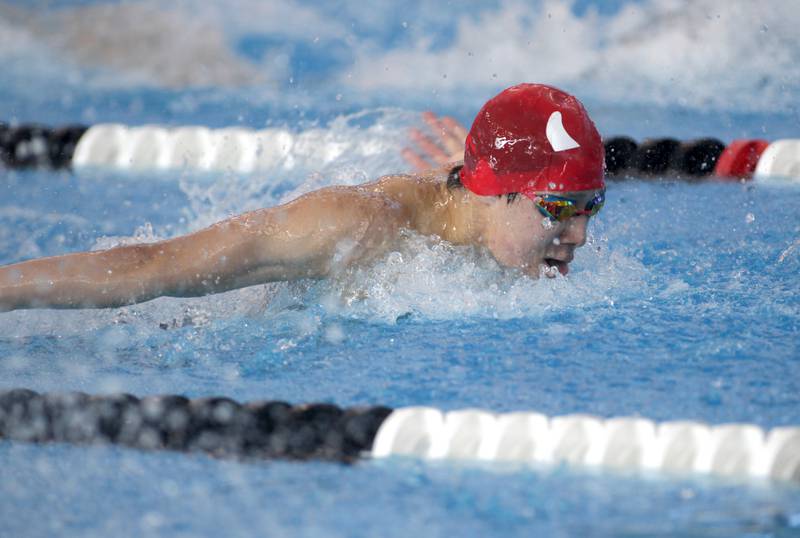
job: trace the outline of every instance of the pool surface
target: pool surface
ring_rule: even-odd
[[[198,299],[161,299],[117,310],[25,311],[0,314],[0,389],[206,396],[400,407],[409,405],[568,414],[752,423],[764,428],[800,424],[800,186],[786,182],[683,182],[665,177],[610,182],[605,209],[591,222],[589,243],[578,251],[569,277],[534,281],[499,267],[487,254],[415,236],[374,264],[330,281],[271,284]],[[262,3],[240,0],[229,11],[214,1],[190,17],[188,4],[166,9],[155,3],[57,2],[35,14],[18,1],[0,7],[0,42],[22,45],[2,54],[10,67],[0,75],[0,120],[51,124],[107,122],[281,127],[304,136],[305,143],[263,174],[102,170],[0,170],[0,263],[180,235],[242,211],[272,205],[322,185],[355,183],[408,168],[399,155],[408,129],[428,106],[467,122],[486,98],[524,75],[512,67],[525,56],[498,59],[506,23],[506,43],[521,43],[520,19],[546,37],[562,29],[576,44],[560,68],[552,61],[529,76],[564,86],[585,100],[603,135],[741,138],[799,136],[800,69],[778,53],[797,59],[800,48],[788,39],[800,12],[790,1],[760,9],[711,2],[683,3],[675,28],[665,18],[665,2],[485,3],[471,3],[451,20],[422,3],[375,9],[372,19],[347,2],[335,10],[308,2]],[[354,464],[227,461],[194,454],[0,442],[0,536],[488,536],[800,536],[800,487],[787,483],[545,467],[388,459]],[[148,36],[146,24],[127,21],[132,9],[161,14],[157,26],[181,36],[206,35],[205,70],[188,70],[191,53],[153,42],[149,55],[162,55],[161,68],[77,46],[73,38],[88,12],[127,35]],[[708,76],[704,51],[682,71],[664,62],[662,74],[631,65],[643,48],[669,46],[679,54],[692,24],[710,25],[702,36],[725,63],[738,54],[752,75]],[[752,21],[739,38],[773,54],[766,66],[711,21],[744,14]],[[617,78],[589,70],[575,49],[609,68],[618,57],[630,62]],[[641,47],[622,52],[624,27],[639,36],[636,21],[654,28]],[[420,59],[419,87],[409,87],[393,69]],[[458,74],[438,65],[481,66],[485,76],[465,75],[462,89],[450,83]],[[498,48],[467,55],[481,41],[472,34],[480,26]],[[610,41],[583,34],[598,24]],[[63,44],[68,61],[60,63],[54,42]],[[389,69],[383,82],[374,72],[378,65]],[[58,30],[45,39],[42,28]]]

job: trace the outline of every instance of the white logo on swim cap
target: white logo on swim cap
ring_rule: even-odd
[[[580,146],[566,131],[563,125],[561,112],[555,111],[549,117],[546,127],[546,136],[554,151],[558,152],[580,147]]]

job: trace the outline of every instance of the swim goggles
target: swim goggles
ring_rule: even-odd
[[[534,202],[542,215],[554,221],[563,222],[574,216],[582,215],[593,216],[597,214],[603,206],[605,201],[605,189],[597,192],[593,198],[588,202],[583,210],[577,208],[576,201],[572,199],[550,194],[541,194],[534,197]]]

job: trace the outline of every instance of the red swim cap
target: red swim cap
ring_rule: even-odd
[[[604,187],[604,148],[599,134],[585,109],[575,97],[553,87],[537,84],[520,84],[505,90],[487,102],[476,116],[466,140],[464,166],[461,171],[461,182],[477,195],[499,195],[517,192],[532,198],[537,192],[550,191],[560,192],[599,189]]]

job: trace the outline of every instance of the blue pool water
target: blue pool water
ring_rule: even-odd
[[[639,415],[657,420],[688,419],[713,423],[748,422],[764,427],[800,424],[800,218],[800,188],[782,183],[682,183],[667,180],[610,183],[606,207],[591,224],[589,244],[578,252],[570,277],[534,282],[499,267],[486,254],[410,236],[399,251],[335,281],[274,284],[198,299],[160,299],[128,308],[91,311],[29,311],[0,314],[0,388],[25,387],[40,391],[162,393],[360,405],[429,405],[447,409],[534,410],[549,414]],[[59,2],[35,15],[16,2],[1,9],[0,39],[24,45],[2,53],[10,67],[0,75],[0,120],[51,123],[110,121],[283,127],[306,137],[307,145],[263,174],[89,170],[70,172],[0,170],[0,263],[170,236],[194,230],[235,213],[277,203],[318,186],[357,182],[407,168],[399,156],[407,129],[427,106],[468,121],[485,98],[519,77],[512,65],[526,60],[456,54],[480,44],[468,25],[479,23],[495,41],[502,40],[502,21],[522,17],[546,38],[562,31],[597,62],[628,67],[612,74],[598,74],[570,54],[544,72],[527,63],[531,77],[564,85],[585,99],[603,134],[741,137],[797,137],[800,76],[776,52],[772,68],[738,49],[740,41],[797,57],[784,29],[800,16],[788,3],[749,14],[754,26],[732,42],[716,27],[708,45],[721,63],[734,56],[754,74],[709,77],[704,52],[683,73],[663,59],[661,75],[632,62],[641,51],[624,39],[643,19],[651,29],[640,48],[665,42],[680,56],[684,27],[743,14],[708,1],[686,4],[677,25],[666,20],[664,2],[576,2],[570,10],[554,3],[470,3],[475,12],[448,18],[417,2],[400,14],[388,6],[369,15],[345,2],[333,9],[308,2],[262,4],[241,0],[228,10],[215,1],[194,14],[141,3],[190,46],[197,30],[211,44],[222,31],[222,52],[205,52],[204,80],[192,80],[192,53],[154,48],[165,64],[159,70],[118,53],[114,60],[76,45],[70,37],[89,13],[129,34],[146,35],[147,25],[129,21],[128,7],[100,2]],[[36,446],[4,442],[0,444],[0,536],[442,536],[446,535],[593,536],[794,536],[800,534],[800,488],[780,483],[410,460],[365,461],[351,466],[323,463],[244,463],[170,453],[145,453],[111,447]],[[450,85],[456,74],[420,69],[417,87],[408,90],[399,74],[403,60],[462,68],[462,88]],[[380,85],[369,74],[377,65],[391,68]],[[599,24],[610,37],[577,39]],[[443,32],[423,47],[415,43],[434,28]],[[69,53],[62,64],[54,50],[57,37]],[[507,42],[522,43],[516,27],[509,28]],[[352,150],[327,159],[337,144]]]

